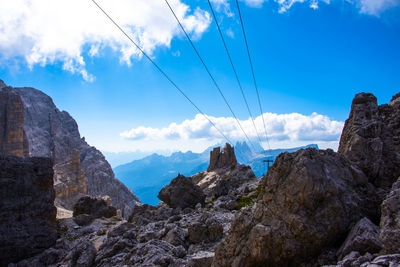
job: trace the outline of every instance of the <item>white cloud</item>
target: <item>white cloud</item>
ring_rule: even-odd
[[[272,147],[285,147],[296,146],[299,144],[320,143],[329,147],[336,148],[344,123],[339,121],[335,121],[325,116],[315,113],[308,116],[296,113],[286,114],[265,113],[264,116],[270,143]],[[197,114],[194,119],[184,121],[180,123],[172,123],[168,126],[163,128],[156,128],[139,126],[128,131],[125,131],[120,134],[123,138],[135,141],[148,142],[158,141],[159,142],[175,140],[197,142],[197,140],[224,140],[216,129],[212,127],[206,119],[201,115]],[[234,118],[228,117],[214,117],[208,116],[226,136],[233,141],[245,139]],[[257,140],[257,135],[250,119],[240,121],[250,139]],[[265,143],[262,120],[261,115],[255,119],[256,126]]]
[[[371,15],[378,16],[388,9],[395,7],[400,5],[400,0],[346,0],[346,1],[355,5],[360,11],[360,13]],[[330,0],[242,0],[247,6],[255,8],[261,8],[264,2],[272,1],[278,4],[279,8],[279,12],[283,13],[289,10],[294,4],[299,3],[303,3],[308,4],[310,8],[314,9],[318,9],[321,2],[328,4],[332,1]],[[218,5],[229,9],[229,4],[228,0],[211,0]],[[331,0],[334,1],[339,1],[337,0]]]
[[[85,56],[97,56],[102,48],[108,46],[121,53],[120,60],[130,66],[132,58],[140,58],[140,54],[119,31],[90,0],[0,0],[0,59],[3,63],[16,58],[21,58],[31,67],[37,64],[44,66],[48,64],[62,63],[63,69],[75,73],[80,73],[83,78],[90,81],[95,78],[85,70]],[[150,54],[159,46],[169,47],[172,38],[182,33],[164,1],[156,0],[98,0],[98,2],[132,37],[136,41]],[[208,27],[211,22],[210,14],[198,8],[193,11],[179,0],[169,0],[172,7],[188,32],[198,38]]]
[[[395,7],[400,5],[400,0],[357,0],[358,3],[360,7],[360,12],[366,14],[378,16],[385,11],[390,8]]]
[[[228,2],[228,0],[212,0],[210,1],[213,5],[213,8],[218,12],[224,11],[222,12],[224,12],[226,16],[231,17],[235,16],[234,15],[231,10],[230,5]]]

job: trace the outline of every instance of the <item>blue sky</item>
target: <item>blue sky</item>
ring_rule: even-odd
[[[0,8],[18,17],[20,11],[26,22],[4,18],[0,19],[0,78],[12,86],[30,86],[41,90],[51,96],[58,107],[69,112],[78,122],[81,134],[91,144],[104,151],[163,150],[201,150],[221,140],[218,135],[195,110],[147,60],[134,51],[129,51],[125,39],[96,8],[90,1],[81,6],[73,1],[55,0],[54,8],[61,13],[57,18],[26,11],[27,0],[12,4],[0,0]],[[400,9],[398,0],[322,1],[273,1],[249,0],[240,3],[269,132],[271,147],[287,147],[313,143],[326,147],[336,148],[342,125],[349,112],[352,99],[357,92],[372,92],[378,97],[379,103],[387,103],[395,93],[400,92]],[[152,57],[181,88],[231,139],[238,140],[243,138],[228,110],[189,44],[180,31],[163,1],[113,1],[99,0],[100,4],[126,26],[135,25],[130,31]],[[256,136],[250,123],[248,114],[206,1],[176,1],[170,1],[181,13],[195,44],[251,138]],[[217,15],[254,116],[260,115],[236,8],[234,1],[213,0]],[[94,19],[79,21],[80,13]],[[260,117],[256,121],[260,134],[262,130]],[[76,17],[77,22],[73,22],[76,7],[81,8]],[[104,23],[85,28],[84,23]],[[70,6],[58,9],[57,3]],[[45,30],[38,30],[41,22]],[[148,10],[146,3],[153,6]]]

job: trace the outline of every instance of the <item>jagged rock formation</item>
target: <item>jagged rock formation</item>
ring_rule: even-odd
[[[17,93],[13,92],[12,88],[7,87],[3,84],[1,88],[5,87],[0,92],[0,125],[1,129],[0,140],[0,153],[23,157],[24,156],[28,156],[29,151],[28,144],[25,132],[23,127],[24,125],[24,109],[22,101],[20,97]]]
[[[225,147],[224,147],[221,152],[220,147],[218,147],[214,148],[210,153],[210,161],[209,166],[207,169],[208,172],[216,169],[225,168],[233,168],[237,165],[237,161],[235,156],[234,149],[230,144],[226,143]]]
[[[391,192],[387,196],[383,202],[381,207],[382,215],[380,225],[381,229],[381,233],[380,237],[382,241],[384,250],[387,253],[400,253],[400,177],[395,184],[394,182]]]
[[[268,173],[263,179],[262,190],[254,210],[244,210],[233,220],[229,235],[217,248],[213,266],[296,266],[309,260],[313,257],[319,255],[323,248],[334,244],[345,237],[348,229],[351,225],[359,220],[361,216],[367,212],[366,203],[367,199],[363,192],[370,190],[367,178],[362,172],[351,165],[343,156],[330,150],[305,149],[294,153],[284,153],[279,156]]]
[[[249,166],[238,164],[234,152],[234,148],[227,144],[221,151],[220,147],[217,147],[210,151],[210,162],[207,171],[196,174],[191,177],[194,183],[200,187],[203,190],[207,197],[208,201],[216,200],[220,197],[224,197],[228,196],[236,200],[236,198],[244,193],[245,189],[253,188],[258,184],[259,180],[254,174]]]
[[[189,207],[194,208],[196,204],[201,203],[199,204],[204,204],[205,198],[206,197],[203,192],[199,186],[195,185],[191,179],[179,174],[179,175],[170,182],[170,184],[163,188],[158,194],[158,198],[163,201],[169,206],[173,208],[179,208],[183,209]]]
[[[56,209],[53,204],[54,200],[53,177],[52,163],[49,159],[43,158],[24,158],[8,155],[0,155],[0,266],[7,266],[8,263],[15,262],[39,253],[55,244],[57,238],[56,225]]]
[[[116,216],[109,218],[97,218],[87,224],[76,225],[76,217],[59,220],[59,238],[56,245],[33,257],[10,267],[49,266],[209,266],[319,266],[355,267],[400,266],[400,254],[382,254],[387,253],[398,253],[400,228],[399,221],[400,180],[393,185],[390,193],[385,195],[388,179],[380,175],[393,175],[374,167],[374,162],[369,162],[373,153],[367,153],[375,139],[387,144],[387,130],[372,131],[377,135],[370,140],[364,135],[367,157],[352,152],[357,151],[360,137],[351,130],[364,132],[362,125],[372,115],[361,111],[364,105],[372,107],[371,96],[365,95],[353,102],[352,117],[365,116],[361,121],[349,119],[342,140],[343,154],[327,150],[304,149],[293,153],[284,153],[279,156],[266,176],[260,182],[248,167],[234,163],[233,148],[228,147],[222,159],[219,152],[211,153],[211,170],[189,177],[179,177],[180,183],[167,186],[171,189],[191,181],[190,188],[196,183],[207,197],[204,204],[183,208],[167,200],[157,206],[143,205],[134,206],[127,222]],[[395,129],[396,106],[400,101],[397,95],[388,107],[377,107],[388,112],[371,124],[380,127],[390,127],[393,131],[392,140],[397,140]],[[395,171],[393,157],[388,156],[390,148],[395,156],[398,148],[384,145],[380,159],[381,164]],[[370,170],[379,170],[376,176],[371,176]],[[378,121],[383,118],[388,125],[384,126]],[[170,198],[173,190],[166,190]],[[179,189],[179,196],[185,190]],[[376,226],[380,219],[380,229]],[[348,152],[350,160],[345,157]]]
[[[48,157],[53,160],[56,174],[55,181],[58,199],[63,200],[73,197],[78,197],[82,194],[97,195],[109,195],[113,205],[122,211],[123,215],[128,216],[131,210],[139,201],[131,191],[115,178],[112,169],[100,151],[88,145],[80,135],[76,122],[67,112],[58,110],[49,96],[33,88],[20,88],[2,87],[0,91],[0,108],[9,106],[10,112],[1,114],[7,114],[6,119],[0,118],[1,133],[5,133],[1,140],[16,140],[8,144],[18,143],[17,151],[21,155],[22,149],[29,148],[29,156]],[[17,99],[18,96],[22,100],[23,108],[17,100],[10,102],[9,99]],[[64,201],[57,201],[67,207],[71,204]],[[13,131],[7,131],[8,128],[13,129],[19,129],[17,134]],[[86,186],[82,180],[82,173],[84,174]],[[23,132],[26,134],[26,139],[21,137]],[[21,127],[22,122],[23,131]]]
[[[390,103],[378,106],[376,97],[373,94],[361,93],[356,95],[352,103],[350,115],[345,124],[341,138],[338,152],[344,155],[354,164],[363,170],[373,184],[379,187],[389,190],[394,181],[400,176],[400,94],[395,95]]]

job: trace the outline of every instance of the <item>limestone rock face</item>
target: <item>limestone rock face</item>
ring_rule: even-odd
[[[55,244],[57,238],[56,223],[56,209],[53,203],[55,196],[53,186],[53,175],[52,164],[50,160],[45,158],[24,158],[8,155],[0,155],[0,265],[2,266],[27,258],[41,252],[46,249]]]
[[[86,194],[86,185],[85,176],[81,166],[80,155],[80,151],[76,149],[72,151],[72,152],[68,161],[64,163],[61,163],[54,165],[54,175],[55,185],[54,185],[57,198],[62,199],[64,203],[68,203],[68,199],[73,198],[81,193],[82,194]],[[66,208],[71,208],[68,204]]]
[[[262,191],[254,208],[242,210],[232,222],[229,235],[217,246],[213,266],[298,266],[320,253],[322,249],[344,239],[350,226],[359,220],[367,210],[363,193],[370,190],[367,177],[359,170],[351,165],[349,161],[341,155],[330,150],[305,149],[292,153],[284,153],[279,156],[268,173],[263,179]]]
[[[400,176],[400,94],[395,95],[390,103],[378,106],[376,97],[373,94],[361,93],[356,95],[352,103],[350,115],[345,124],[341,138],[338,152],[344,155],[354,164],[362,169],[372,183],[376,186],[389,190],[394,181]]]
[[[191,179],[179,174],[179,175],[170,182],[170,184],[163,188],[158,194],[158,198],[163,201],[169,206],[173,208],[179,208],[183,209],[189,207],[194,207],[197,203],[204,204],[205,196],[202,190],[196,185],[195,185]]]
[[[210,153],[210,163],[208,167],[207,171],[210,171],[221,168],[234,168],[237,164],[237,162],[236,157],[234,152],[234,148],[227,143],[221,152],[220,147],[218,147],[214,148]]]
[[[369,219],[364,217],[353,227],[339,251],[339,258],[341,259],[345,256],[349,254],[350,252],[355,251],[363,255],[367,252],[373,254],[378,252],[382,249],[382,244],[379,238],[380,231],[379,227],[372,223]]]
[[[19,95],[12,90],[12,88],[3,86],[5,88],[0,91],[0,126],[2,130],[0,136],[0,151],[1,153],[13,155],[22,157],[27,156],[29,152],[28,145],[24,129],[24,109],[22,101]]]
[[[400,177],[393,186],[391,191],[388,195],[383,202],[381,206],[381,211],[382,215],[380,224],[381,230],[380,237],[382,241],[384,250],[387,253],[400,253]]]
[[[3,102],[9,103],[6,96],[15,95],[21,99],[23,106],[14,107],[11,109],[13,116],[11,125],[17,125],[21,129],[21,121],[23,121],[23,129],[27,139],[22,139],[22,130],[18,131],[17,143],[19,147],[17,151],[21,151],[20,147],[29,147],[29,156],[48,157],[53,160],[55,171],[55,183],[59,199],[64,199],[82,194],[110,196],[113,206],[121,210],[122,214],[128,216],[131,210],[139,201],[137,197],[115,177],[111,167],[100,151],[88,145],[80,135],[76,122],[67,112],[58,110],[49,96],[33,88],[21,88],[3,87],[0,91],[0,107]],[[2,133],[6,132],[6,137],[2,137],[0,141],[14,138],[15,134],[7,134],[7,124],[1,123],[0,128]],[[30,146],[25,146],[24,140]],[[85,182],[81,179],[84,174]]]

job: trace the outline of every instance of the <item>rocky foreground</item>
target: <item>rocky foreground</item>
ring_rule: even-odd
[[[141,205],[134,206],[128,218],[123,220],[120,212],[112,206],[109,198],[89,196],[81,198],[73,206],[73,217],[56,220],[53,212],[47,218],[44,211],[35,217],[22,208],[20,217],[9,216],[7,212],[14,213],[16,209],[11,205],[2,210],[2,218],[10,218],[6,224],[26,231],[43,221],[48,222],[44,228],[37,227],[37,234],[46,232],[55,233],[36,245],[34,240],[28,244],[21,242],[21,237],[14,232],[0,231],[1,251],[29,251],[2,256],[1,265],[14,266],[228,266],[400,266],[400,94],[396,95],[389,104],[378,106],[374,95],[361,93],[355,96],[349,118],[346,122],[340,143],[339,153],[329,150],[303,149],[293,153],[281,153],[263,179],[256,178],[249,167],[237,164],[233,147],[227,144],[223,149],[217,148],[210,153],[210,164],[207,170],[191,177],[178,176],[167,186],[161,190],[158,197],[163,201],[157,206]],[[9,176],[1,175],[1,183],[11,183],[15,186],[30,186],[24,182],[18,182],[22,172],[10,172]],[[37,206],[52,207],[51,186],[38,186],[31,190],[47,190],[50,197],[38,199]],[[27,159],[14,157],[10,160],[31,166]],[[33,180],[38,178],[37,169],[29,169]],[[32,203],[28,196],[34,193],[21,189],[27,196],[26,203]],[[43,171],[49,163],[42,159]],[[2,203],[6,201],[12,195],[3,197]],[[1,158],[5,163],[11,159]]]

